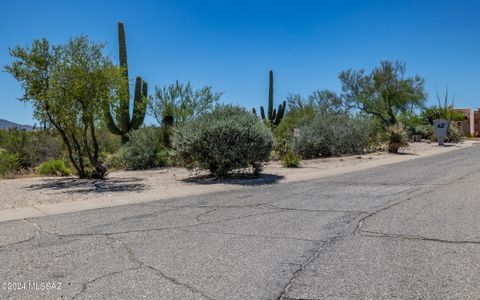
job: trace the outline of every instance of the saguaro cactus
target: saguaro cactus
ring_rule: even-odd
[[[136,77],[134,92],[133,111],[133,117],[130,116],[130,96],[128,74],[125,32],[123,23],[119,22],[118,27],[119,59],[124,78],[123,84],[124,85],[119,94],[120,100],[119,106],[114,118],[111,113],[110,106],[105,110],[106,122],[109,129],[113,134],[121,135],[123,144],[129,140],[127,134],[132,130],[137,130],[142,124],[144,120],[146,112],[148,86],[146,82],[139,76]]]
[[[283,101],[283,103],[279,105],[278,110],[273,108],[273,71],[269,71],[269,85],[268,106],[267,115],[265,115],[265,111],[263,106],[260,106],[260,113],[261,117],[264,121],[265,122],[271,125],[278,126],[283,118],[285,112],[286,106],[286,101]]]

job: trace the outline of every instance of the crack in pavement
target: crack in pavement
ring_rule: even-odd
[[[291,211],[295,211],[312,212],[316,212],[335,213],[339,213],[358,214],[363,214],[370,213],[370,211],[349,210],[340,210],[320,209],[307,209],[293,208],[281,207],[274,205],[269,204],[265,206],[267,207],[280,210]]]
[[[304,271],[307,266],[320,254],[325,247],[323,247],[327,244],[335,242],[337,240],[345,238],[345,236],[336,236],[326,240],[321,243],[319,248],[315,250],[315,248],[312,249],[313,253],[300,265],[298,269],[293,272],[291,277],[285,286],[281,289],[279,296],[275,299],[277,300],[288,299],[284,297],[290,287],[293,283],[298,277],[300,273]]]
[[[72,299],[75,299],[84,293],[87,289],[89,284],[93,283],[104,278],[116,275],[125,272],[133,270],[139,269],[142,267],[140,266],[137,267],[129,268],[123,270],[111,272],[112,273],[105,274],[101,276],[99,276],[93,279],[89,280],[85,282],[80,283],[78,283],[82,285],[82,289],[77,293],[72,296]],[[74,282],[71,283],[75,284]]]
[[[200,222],[201,222],[200,220],[202,216],[204,216],[214,212],[217,211],[218,208],[215,207],[211,209],[206,212],[200,214],[195,217],[194,219]]]
[[[358,234],[361,230],[361,228],[364,222],[369,218],[377,214],[387,210],[398,205],[411,200],[417,197],[424,195],[433,191],[437,189],[435,188],[431,188],[433,189],[426,189],[422,192],[413,196],[402,199],[386,205],[382,206],[378,209],[361,218],[358,223],[354,230],[353,234]],[[441,184],[446,186],[457,181],[459,181],[465,178],[465,177],[470,174],[464,174],[460,176],[451,180],[447,183],[445,184]],[[422,189],[419,189],[408,192],[407,194],[411,194],[417,191],[419,191]]]
[[[193,293],[201,295],[202,297],[211,300],[215,299],[207,295],[198,289],[192,286],[180,281],[173,277],[167,275],[159,269],[153,266],[147,264],[135,256],[134,250],[127,245],[125,241],[114,237],[113,235],[110,235],[105,238],[112,240],[121,244],[124,249],[127,253],[130,261],[140,266],[151,270],[156,272],[163,278],[175,285],[179,285],[184,287]]]
[[[452,240],[426,237],[413,235],[391,234],[372,231],[368,231],[362,230],[359,233],[360,236],[367,237],[388,238],[397,239],[418,240],[444,243],[455,244],[480,244],[480,241],[464,240]]]
[[[193,224],[177,226],[140,229],[129,230],[113,232],[107,232],[73,233],[64,234],[48,231],[41,228],[38,224],[28,219],[23,220],[30,223],[37,228],[36,235],[24,240],[18,242],[7,244],[0,246],[0,248],[18,244],[25,243],[32,240],[41,234],[46,234],[61,237],[72,237],[95,236],[106,236],[119,234],[123,234],[158,231],[171,230],[180,230],[185,228],[189,228],[204,225],[215,224],[227,221],[238,220],[255,216],[278,213],[283,212],[280,210],[275,211],[270,211],[259,213],[254,213],[242,216],[220,219],[215,221],[201,222]],[[201,215],[206,214],[204,212],[192,218],[194,219]]]
[[[26,219],[25,219],[21,221],[24,221],[33,225],[35,229],[34,233],[35,234],[30,237],[26,239],[8,244],[0,245],[0,249],[4,248],[11,245],[15,245],[19,244],[26,243],[34,239],[38,236],[39,236],[41,229],[36,223],[30,220]],[[16,221],[11,221],[14,222]]]
[[[261,235],[251,234],[243,234],[239,233],[223,232],[216,231],[200,230],[194,230],[178,229],[178,231],[181,231],[189,233],[207,233],[218,234],[229,235],[245,237],[255,237],[267,239],[282,240],[293,240],[298,241],[315,242],[324,241],[322,240],[318,240],[308,239],[298,238],[278,237]]]

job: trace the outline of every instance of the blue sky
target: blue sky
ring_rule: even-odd
[[[337,76],[342,69],[373,68],[382,60],[401,60],[406,62],[408,74],[418,73],[425,78],[430,103],[435,103],[436,88],[442,93],[447,84],[457,106],[480,108],[480,1],[408,1],[292,1],[180,1],[89,1],[43,1],[2,0],[0,4],[0,62],[2,66],[11,62],[7,49],[16,45],[28,45],[35,38],[45,37],[53,43],[63,43],[69,37],[84,33],[94,40],[107,42],[106,53],[117,62],[117,21],[124,21],[126,30],[130,76],[142,75],[149,83],[152,91],[154,85],[167,85],[178,79],[183,82],[191,81],[194,87],[209,85],[216,91],[224,92],[223,101],[237,103],[249,108],[266,103],[268,88],[268,70],[275,70],[275,99],[277,104],[289,93],[307,94],[316,89],[338,90],[340,86]],[[0,72],[0,117],[24,124],[33,124],[31,109],[16,99],[22,94],[19,84],[8,73]]]

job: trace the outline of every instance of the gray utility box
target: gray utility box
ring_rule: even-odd
[[[449,124],[450,123],[446,120],[443,119],[433,120],[434,133],[435,135],[438,139],[438,144],[440,145],[444,145],[444,141],[447,135]]]

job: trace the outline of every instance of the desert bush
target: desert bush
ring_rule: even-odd
[[[357,117],[353,117],[345,113],[321,113],[316,115],[312,121],[301,128],[300,136],[298,140],[298,152],[305,158],[336,156],[344,154],[352,154],[363,153],[369,146],[371,123],[368,119]]]
[[[21,167],[25,169],[31,168],[51,158],[59,158],[61,154],[62,146],[61,142],[58,137],[50,133],[42,131],[29,131],[12,128],[7,130],[0,130],[0,147],[11,153],[18,155]]]
[[[51,159],[39,165],[36,169],[37,174],[44,176],[68,176],[72,173],[70,169],[68,168],[63,160],[53,159]]]
[[[126,168],[130,170],[137,170],[146,169],[165,166],[168,156],[168,155],[162,144],[161,135],[159,129],[155,127],[147,127],[128,133],[129,140],[125,145],[123,151],[123,158]]]
[[[125,166],[124,153],[123,148],[120,148],[117,152],[109,154],[106,155],[104,162],[105,166],[110,170],[114,170],[123,169],[127,166]]]
[[[102,127],[97,130],[97,131],[99,147],[100,147],[100,151],[106,154],[107,155],[116,153],[122,146],[121,140],[121,136],[113,134],[107,129],[109,128]]]
[[[274,142],[273,149],[276,155],[280,158],[287,154],[292,149],[294,140],[293,133],[294,128],[298,128],[310,122],[315,116],[314,108],[310,105],[291,109],[283,118],[281,123],[275,128],[274,127],[273,133],[275,138]]]
[[[448,128],[446,142],[451,143],[459,143],[463,141],[463,137],[456,126],[452,123]]]
[[[385,136],[387,144],[387,151],[391,153],[398,153],[399,148],[403,148],[408,146],[408,136],[406,132],[403,128],[395,127],[397,126],[392,126],[387,129],[385,133]]]
[[[431,138],[433,134],[433,129],[432,125],[419,125],[414,128],[414,133],[415,135],[419,135],[424,139],[431,139]]]
[[[176,129],[174,133],[172,145],[176,151],[179,162],[187,168],[197,167],[209,170],[216,177],[224,177],[234,170],[253,166],[254,173],[258,174],[261,170],[261,163],[268,160],[272,147],[273,141],[272,132],[258,120],[255,115],[239,107],[228,105],[215,108],[213,112],[206,114]]]
[[[13,174],[19,170],[21,166],[19,156],[15,154],[9,153],[6,151],[2,149],[0,149],[0,177],[7,177]]]
[[[288,151],[282,158],[282,166],[286,168],[296,168],[300,167],[301,157],[293,152],[294,151]]]

